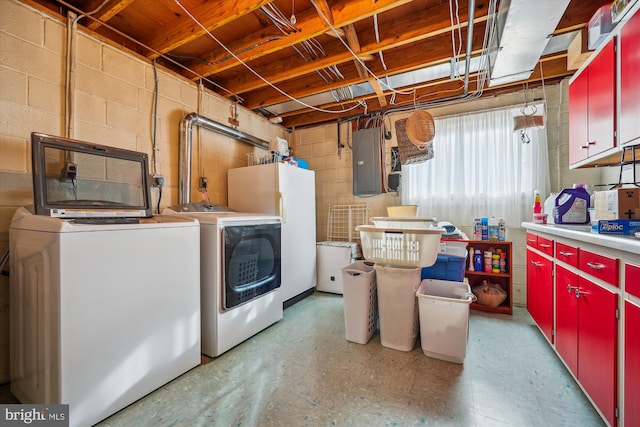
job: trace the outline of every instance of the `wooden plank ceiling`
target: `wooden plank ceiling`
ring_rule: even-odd
[[[459,60],[464,61],[469,13],[468,0],[112,0],[24,0],[51,13],[66,17],[68,11],[85,16],[78,24],[123,48],[133,51],[222,95],[270,118],[277,117],[288,128],[312,125],[379,111],[391,111],[420,102],[431,101],[463,94],[463,80],[448,77],[416,82],[395,88],[399,93],[394,93],[384,84],[385,78],[436,65],[450,63],[455,50],[461,50]],[[601,0],[571,0],[553,35],[561,35],[584,28],[597,9],[608,2]],[[544,55],[527,82],[529,88],[545,83],[550,84],[573,74],[576,70],[567,69],[567,51]],[[474,0],[473,57],[482,53],[485,29],[489,16],[490,0]],[[482,96],[522,90],[525,80],[497,87],[478,88],[476,74],[469,77],[468,90],[472,93],[482,89]],[[352,96],[354,86],[367,82],[369,90]]]

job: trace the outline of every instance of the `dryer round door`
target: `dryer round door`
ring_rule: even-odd
[[[227,310],[257,298],[279,287],[281,283],[281,223],[264,224],[230,225],[222,229],[224,245],[222,253],[223,259],[223,268],[224,300],[223,308]]]

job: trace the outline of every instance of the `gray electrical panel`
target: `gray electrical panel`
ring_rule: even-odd
[[[377,127],[353,132],[352,140],[353,180],[353,194],[357,196],[360,195],[370,195],[381,194],[382,190],[381,163],[381,129]]]

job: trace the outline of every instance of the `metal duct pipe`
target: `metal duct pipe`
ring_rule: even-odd
[[[475,0],[469,0],[468,13],[468,26],[467,43],[465,63],[464,95],[465,97],[468,93],[469,79],[470,72],[469,69],[470,65],[471,55],[473,47],[473,31],[474,27],[475,5]]]
[[[191,162],[192,160],[192,130],[195,125],[200,126],[204,129],[219,133],[260,148],[269,149],[269,143],[263,140],[194,113],[189,113],[180,121],[179,144],[179,177],[180,181],[179,190],[179,203],[190,203]]]

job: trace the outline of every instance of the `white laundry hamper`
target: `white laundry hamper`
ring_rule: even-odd
[[[427,356],[454,363],[462,364],[466,355],[469,326],[469,317],[470,303],[474,301],[475,297],[467,283],[432,279],[424,279],[421,283],[416,293],[419,303],[420,332],[422,352]]]
[[[367,344],[373,335],[377,327],[378,313],[376,278],[376,272],[372,264],[362,261],[357,261],[342,269],[344,289],[343,294],[345,325],[345,335],[347,340],[353,342],[361,344]]]
[[[386,267],[376,264],[374,267],[376,271],[381,343],[384,347],[404,351],[411,351],[415,346],[419,324],[418,307],[416,299],[416,291],[420,284],[421,268]]]

